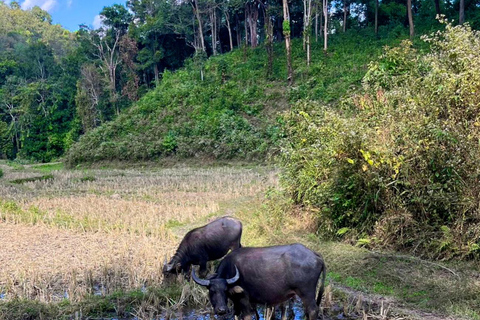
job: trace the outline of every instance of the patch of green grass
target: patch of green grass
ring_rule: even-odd
[[[335,272],[328,272],[327,275],[327,279],[330,280],[330,279],[337,282],[341,282],[342,278],[342,277],[339,273]]]
[[[168,220],[165,224],[165,227],[168,228],[173,228],[180,227],[185,225],[185,223],[179,222],[180,221],[173,219]]]
[[[17,184],[21,184],[29,182],[39,181],[55,179],[53,178],[55,177],[51,174],[47,174],[49,175],[46,175],[35,177],[22,178],[18,179],[10,180],[11,183]]]
[[[10,167],[15,170],[23,170],[24,168],[24,166],[16,161],[6,160],[8,161],[4,161],[4,163]]]
[[[18,299],[7,301],[8,302],[0,301],[0,319],[7,320],[30,319],[67,319],[69,318],[60,315],[60,311],[57,304],[48,304],[33,300]]]
[[[378,294],[387,295],[392,295],[394,294],[394,290],[392,286],[387,285],[381,282],[376,282],[373,288],[374,293]]]
[[[31,166],[31,168],[32,168],[39,171],[48,173],[52,171],[58,170],[62,170],[64,168],[64,164],[61,162],[57,162],[59,163],[51,163],[35,165]]]
[[[90,175],[86,176],[85,176],[78,179],[81,182],[91,182],[96,180],[97,179],[93,176]]]
[[[362,279],[355,277],[350,276],[345,279],[344,283],[348,286],[352,288],[357,290],[361,290],[364,289],[365,281]]]

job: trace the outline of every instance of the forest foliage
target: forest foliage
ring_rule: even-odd
[[[140,144],[135,149],[142,148],[154,140],[155,146],[143,154],[131,149],[133,142],[111,148],[105,159],[122,155],[125,160],[146,159],[179,153],[181,157],[202,154],[211,158],[264,158],[269,147],[276,144],[277,135],[267,131],[276,125],[273,112],[261,112],[265,104],[265,91],[275,92],[289,103],[298,98],[315,95],[316,100],[329,101],[345,92],[344,87],[360,84],[359,72],[364,71],[365,57],[376,58],[371,47],[381,46],[407,34],[406,6],[401,0],[385,0],[378,2],[366,0],[335,2],[307,1],[293,1],[289,3],[289,23],[283,23],[282,1],[254,0],[245,1],[205,0],[173,2],[162,0],[128,0],[125,6],[116,4],[105,8],[100,13],[103,24],[98,30],[83,25],[74,33],[52,23],[51,15],[37,7],[23,11],[18,2],[0,3],[0,158],[31,160],[45,162],[60,158],[85,134],[101,126],[112,127],[109,121],[133,112],[129,108],[151,89],[166,90],[166,83],[178,75],[168,73],[184,66],[189,74],[186,81],[203,80],[216,63],[233,77],[221,80],[227,87],[250,88],[248,93],[227,89],[222,92],[228,101],[222,102],[230,114],[221,116],[224,125],[234,128],[234,132],[227,132],[217,151],[214,141],[223,135],[218,119],[219,106],[200,108],[212,118],[218,125],[204,125],[203,132],[185,132],[182,122],[197,105],[190,104],[178,111],[182,116],[173,118],[174,125],[163,126],[164,120],[158,120],[158,135],[136,138]],[[416,33],[440,28],[434,16],[440,12],[451,18],[459,18],[459,12],[476,29],[480,22],[478,0],[466,1],[462,12],[458,2],[439,1],[419,0],[412,3]],[[286,29],[293,40],[293,75],[287,75],[283,37]],[[216,94],[211,75],[204,83],[198,82],[192,91],[207,99],[209,90]],[[329,43],[327,58],[322,57],[321,42]],[[295,84],[289,89],[284,89],[288,77]],[[219,54],[235,50],[234,58]],[[334,78],[338,76],[348,79],[344,84]],[[217,56],[215,62],[206,62],[210,56]],[[192,145],[192,150],[182,149],[182,145]],[[244,67],[238,66],[241,55]],[[344,63],[350,64],[350,68],[343,68]],[[238,142],[246,147],[233,146]],[[85,160],[96,158],[85,155]],[[173,87],[172,92],[183,88]],[[87,151],[84,145],[77,148]],[[256,109],[244,111],[244,107]],[[259,88],[254,88],[254,80]]]
[[[282,152],[282,161],[285,171],[283,182],[294,201],[319,212],[322,235],[349,239],[363,245],[408,250],[436,259],[457,257],[471,258],[480,256],[480,200],[478,160],[480,156],[480,34],[468,26],[455,26],[443,19],[446,29],[421,38],[430,45],[430,51],[425,54],[414,48],[409,40],[403,41],[400,46],[386,49],[380,59],[371,63],[363,82],[363,91],[343,99],[340,108],[325,107],[313,102],[299,102],[286,116],[287,141]]]

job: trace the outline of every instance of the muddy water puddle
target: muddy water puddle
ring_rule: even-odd
[[[229,320],[234,319],[233,313],[225,316],[217,316],[206,310],[188,310],[190,311],[179,312],[170,315],[157,318],[150,320],[168,320],[172,319],[191,320]],[[352,320],[361,318],[358,314],[344,314],[344,308],[339,305],[333,305],[328,311],[324,310],[323,320]],[[289,304],[287,311],[287,320],[301,320],[306,319],[303,307],[301,300],[297,298],[293,302]],[[258,307],[259,319],[257,320],[269,320],[265,318],[265,307]],[[275,316],[269,319],[273,320],[276,319],[281,319],[281,312],[280,308],[275,308]],[[131,320],[141,320],[138,318],[132,318]],[[322,315],[319,315],[318,319],[322,319]],[[256,318],[257,317],[253,317],[252,320]]]

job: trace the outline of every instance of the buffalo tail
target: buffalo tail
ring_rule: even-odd
[[[317,297],[316,302],[317,306],[321,306],[320,305],[324,291],[325,280],[326,276],[326,267],[324,263],[323,264],[323,269],[321,272],[322,275],[321,284]]]

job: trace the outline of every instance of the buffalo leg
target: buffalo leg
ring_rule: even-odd
[[[313,294],[308,293],[306,294],[298,294],[303,303],[306,312],[306,316],[308,316],[308,320],[316,320],[318,315],[318,307],[316,304],[315,295],[315,291],[313,291]]]
[[[280,305],[281,315],[281,319],[283,320],[287,320],[287,302],[285,302]]]
[[[270,319],[274,318],[274,311],[275,311],[274,307],[269,307],[265,305],[265,314],[264,316],[265,320],[272,320]]]

